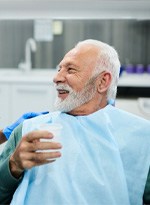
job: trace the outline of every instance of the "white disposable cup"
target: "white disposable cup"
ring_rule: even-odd
[[[53,134],[53,138],[51,139],[45,139],[41,138],[40,141],[43,142],[56,142],[61,143],[61,136],[62,138],[61,133],[61,131],[63,127],[61,124],[55,123],[50,123],[52,124],[48,123],[47,123],[40,125],[38,128],[38,130],[44,130],[42,131],[46,130]],[[52,152],[57,150],[52,150],[52,149],[50,150],[38,150],[41,152]]]

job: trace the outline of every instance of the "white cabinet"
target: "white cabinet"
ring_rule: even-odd
[[[53,109],[54,101],[56,96],[56,92],[52,82],[53,81],[48,78],[42,79],[42,81],[40,77],[40,80],[34,79],[29,81],[19,79],[21,80],[18,81],[14,80],[13,82],[12,78],[10,81],[7,79],[6,83],[5,80],[0,80],[0,128],[3,128],[9,124],[13,122],[24,113],[27,112],[31,112],[52,111]]]
[[[121,96],[117,95],[116,103],[116,107],[117,107],[129,112],[144,118],[150,120],[150,74],[126,74],[126,73],[120,77],[118,89],[119,91],[119,88],[123,88],[123,89],[125,93],[122,92]]]
[[[6,125],[6,121],[8,123],[11,121],[10,116],[11,118],[10,114],[11,116],[11,98],[10,85],[3,83],[5,84],[0,84],[0,128],[2,128]]]
[[[149,87],[150,89],[150,74],[146,73],[140,74],[128,74],[124,72],[121,76],[118,83],[118,86],[125,87]]]
[[[48,111],[53,110],[53,106],[55,98],[55,91],[52,83],[43,84],[41,83],[31,83],[27,84],[14,84],[12,87],[12,102],[11,106],[12,112],[12,119],[13,121],[17,119],[22,113],[29,112],[33,112]]]
[[[117,99],[116,102],[116,107],[117,107],[124,110],[136,115],[137,115],[144,118],[148,120],[150,120],[150,98],[140,98],[136,99]]]

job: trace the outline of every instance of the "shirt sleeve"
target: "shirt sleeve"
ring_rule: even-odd
[[[21,177],[18,179],[14,178],[11,174],[9,167],[9,159],[11,154],[12,154],[16,147],[22,136],[22,124],[20,124],[12,133],[9,139],[6,144],[2,153],[0,156],[0,204],[8,204],[10,203],[14,193],[22,179],[22,177]]]
[[[146,184],[144,193],[143,198],[144,204],[147,205],[145,204],[150,204],[150,168],[149,171]]]

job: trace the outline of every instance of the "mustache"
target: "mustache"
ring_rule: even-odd
[[[69,85],[61,84],[57,84],[59,85],[55,85],[56,90],[60,89],[61,90],[65,90],[69,92],[73,92],[73,90]]]

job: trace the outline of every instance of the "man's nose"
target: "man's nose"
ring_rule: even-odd
[[[59,83],[63,83],[65,80],[65,73],[64,72],[60,70],[54,77],[53,80],[54,83],[58,84]]]

